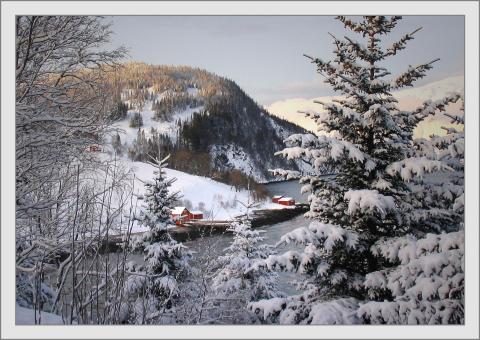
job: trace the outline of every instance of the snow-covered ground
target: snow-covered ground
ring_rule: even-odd
[[[15,307],[15,321],[16,325],[33,325],[37,324],[48,325],[60,325],[64,324],[61,316],[54,314],[46,312],[41,312],[41,315],[37,310],[37,314],[33,309],[26,308],[21,306],[17,304]]]
[[[171,192],[178,192],[181,197],[178,206],[185,206],[190,210],[199,210],[203,212],[205,219],[214,220],[230,220],[238,216],[246,213],[246,209],[243,204],[249,203],[249,192],[246,190],[237,191],[235,187],[222,183],[216,181],[210,178],[193,175],[183,172],[167,168],[165,168],[167,179],[176,179],[171,186]],[[138,203],[133,200],[132,205],[137,207],[136,216],[141,212],[143,203],[142,199],[145,192],[144,182],[153,179],[155,167],[149,164],[141,162],[134,162],[129,160],[126,155],[116,160],[117,166],[125,171],[131,170],[131,178],[135,177],[134,183],[127,181],[125,185],[133,189],[134,196],[139,198]],[[90,180],[92,184],[96,186],[98,191],[101,191],[104,184],[104,172],[98,173],[94,172],[85,174],[85,180]],[[284,209],[293,208],[270,202],[272,198],[268,197],[263,201],[258,203],[254,209]],[[115,192],[112,197],[112,205],[117,207],[121,199]],[[106,152],[99,154],[102,159],[112,161],[112,155]],[[137,232],[147,230],[135,222],[132,231]],[[130,201],[127,199],[125,211],[129,211]],[[110,179],[106,182],[111,182],[110,173],[108,178]]]
[[[194,87],[189,87],[187,90],[187,92],[188,94],[193,96],[197,96],[198,92],[198,89]]]
[[[184,205],[191,210],[200,210],[204,212],[205,218],[215,220],[227,220],[232,219],[236,216],[244,214],[246,210],[242,203],[246,204],[249,199],[249,193],[245,190],[238,191],[232,186],[218,182],[209,178],[192,175],[179,171],[166,168],[167,179],[176,178],[171,188],[172,192],[179,192],[182,196],[181,200]],[[142,182],[153,178],[153,173],[155,169],[152,165],[140,162],[131,162],[125,159],[122,159],[125,165],[129,165],[134,172],[137,179],[135,185],[135,193],[139,196],[144,195],[144,186]],[[266,200],[260,203],[254,209],[282,209],[287,207],[271,202],[270,197]],[[135,225],[133,230],[138,231],[146,230],[142,226]]]

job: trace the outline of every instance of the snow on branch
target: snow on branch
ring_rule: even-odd
[[[297,314],[305,314],[306,318],[302,323],[316,325],[331,325],[360,324],[361,320],[357,315],[357,311],[360,301],[354,298],[341,298],[329,301],[320,302],[316,302],[309,305],[304,302],[305,299],[303,295],[296,295],[285,298],[276,298],[248,303],[248,309],[265,320],[273,320],[278,319],[280,324],[297,324]]]
[[[407,324],[436,324],[463,323],[464,279],[464,231],[445,234],[427,234],[424,238],[418,239],[412,236],[378,241],[371,249],[373,255],[383,257],[392,263],[401,263],[397,267],[389,268],[367,274],[364,284],[370,298],[374,299],[384,296],[384,291],[389,291],[393,297],[393,301],[371,301],[359,307],[358,316],[372,323]]]
[[[391,291],[394,296],[403,297],[413,300],[420,298],[420,300],[444,299],[453,297],[452,295],[451,288],[461,286],[464,279],[463,268],[462,270],[463,255],[457,250],[431,254],[417,258],[404,265],[401,265],[392,270],[375,272],[367,274],[365,281],[365,287],[370,290],[369,294],[371,298],[375,298],[377,289],[387,289]]]
[[[318,113],[310,111],[305,112],[305,114],[315,120],[318,124],[327,123],[332,123],[334,122],[343,123],[348,120],[350,123],[355,122],[361,125],[365,123],[361,115],[357,111],[331,103],[325,103],[318,100],[313,100],[314,103],[322,105],[326,112],[322,112]],[[341,119],[341,121],[337,120]]]
[[[434,171],[453,171],[453,169],[446,165],[442,162],[437,160],[431,160],[424,157],[412,157],[390,164],[386,169],[386,173],[394,178],[398,174],[404,181],[408,182],[415,177],[423,177],[426,173],[430,173]]]
[[[343,23],[345,28],[347,28],[355,32],[359,33],[364,31],[364,24],[355,22],[350,19],[349,19],[344,16],[337,16],[336,19]]]
[[[343,325],[362,324],[361,320],[357,315],[357,311],[360,301],[354,298],[343,298],[320,303],[313,305],[307,318],[307,323],[319,325]]]
[[[405,264],[415,259],[428,253],[436,252],[440,253],[455,249],[464,249],[464,232],[462,231],[445,234],[435,234],[429,233],[424,238],[417,240],[415,237],[411,236],[381,240],[372,246],[370,250],[374,256],[380,256],[386,259],[392,263],[399,261],[400,263]]]
[[[361,22],[355,22],[349,19],[344,16],[337,16],[336,19],[343,23],[345,28],[347,28],[355,32],[360,34],[364,37],[369,36],[374,36],[378,34],[384,34],[388,33],[396,26],[398,21],[403,17],[399,16],[392,16],[389,18],[385,16],[363,16],[364,20]]]
[[[255,302],[251,302],[247,305],[249,310],[256,314],[262,314],[264,320],[267,320],[273,316],[280,313],[284,309],[286,308],[287,302],[287,298],[280,298],[278,297],[276,298],[260,300]]]
[[[266,259],[256,261],[250,268],[245,271],[245,273],[249,273],[251,271],[258,271],[264,268],[271,270],[291,271],[295,271],[299,268],[300,262],[302,264],[303,254],[292,250],[280,255],[271,255]]]
[[[454,211],[463,211],[464,209],[465,201],[464,194],[461,195],[455,199],[453,207],[452,207]]]
[[[291,170],[277,169],[269,170],[269,172],[271,172],[273,176],[276,176],[284,178],[286,180],[297,179],[301,178],[301,173],[298,171]]]
[[[357,246],[359,237],[357,233],[348,230],[336,225],[322,223],[318,221],[314,221],[307,227],[298,228],[282,236],[280,240],[276,245],[287,244],[294,242],[298,244],[310,244],[321,245],[324,250],[331,251],[337,243],[345,243],[347,248],[353,249]]]
[[[303,156],[316,158],[322,156],[336,160],[340,159],[341,157],[345,157],[356,162],[363,163],[368,156],[364,153],[355,145],[347,141],[341,140],[323,135],[317,136],[309,134],[307,135],[295,134],[286,139],[287,143],[294,146],[285,149],[276,153],[276,155],[281,155],[289,159],[299,158]],[[328,154],[318,154],[319,149],[325,149],[326,147],[329,151]]]
[[[421,106],[416,109],[413,113],[416,123],[420,122],[427,117],[434,114],[438,111],[440,112],[445,111],[446,106],[450,104],[455,103],[462,98],[462,95],[458,93],[452,93],[441,99],[435,101],[429,100],[425,101]],[[446,115],[450,117],[447,113]]]
[[[361,87],[355,80],[345,75],[346,73],[344,70],[333,65],[332,65],[331,61],[326,62],[319,58],[315,58],[305,54],[303,55],[312,61],[311,62],[317,65],[317,72],[322,75],[326,78],[325,82],[330,84],[334,89],[342,92],[346,94],[353,94],[360,98],[362,97],[357,90]]]
[[[443,300],[432,303],[419,303],[417,306],[410,301],[392,301],[380,302],[372,301],[360,306],[357,315],[367,320],[372,324],[399,324],[403,325],[410,324],[437,324],[435,323],[448,324],[454,322],[458,322],[460,311],[463,311],[463,307],[458,300]]]
[[[349,201],[347,213],[351,215],[355,214],[359,211],[363,213],[366,212],[377,212],[384,218],[389,211],[395,210],[395,202],[393,197],[389,196],[385,196],[381,194],[376,190],[349,190],[344,194],[344,198]]]
[[[379,60],[383,58],[383,53],[379,50],[375,49],[373,50],[368,48],[357,41],[353,41],[353,40],[346,36],[344,37],[348,42],[347,46],[348,44],[351,48],[359,58],[368,62],[374,62]]]
[[[462,116],[454,115],[446,113],[444,113],[444,115],[450,118],[452,123],[460,124],[464,124],[464,117]]]

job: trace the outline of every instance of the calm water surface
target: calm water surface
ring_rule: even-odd
[[[224,253],[224,249],[228,247],[232,240],[232,233],[224,233],[226,234],[212,236],[191,241],[184,244],[197,254],[195,254],[198,261],[202,261],[202,256],[219,256]],[[266,225],[258,228],[257,230],[262,230],[265,244],[275,245],[285,233],[300,227],[308,226],[310,222],[301,215],[290,220],[270,225]],[[284,195],[292,197],[298,202],[306,202],[306,195],[300,194],[300,186],[297,181],[288,181],[268,184],[266,185],[269,195]],[[289,294],[296,292],[290,282],[296,276],[292,273],[280,273],[280,278],[279,283],[280,289]],[[279,246],[277,249],[280,254],[288,250],[296,249],[296,245],[290,245],[286,246]]]

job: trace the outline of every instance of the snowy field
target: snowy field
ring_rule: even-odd
[[[16,325],[33,325],[37,324],[48,325],[60,325],[64,324],[61,316],[54,314],[42,311],[40,315],[39,312],[35,313],[35,310],[23,307],[17,304],[15,307],[15,321]]]

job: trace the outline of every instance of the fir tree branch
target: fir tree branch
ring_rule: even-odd
[[[437,58],[427,63],[423,64],[414,67],[410,66],[408,70],[393,80],[390,86],[390,90],[395,90],[407,86],[413,86],[412,84],[413,82],[426,76],[426,71],[433,68],[432,64],[440,60],[441,59]]]
[[[385,55],[384,53],[384,57],[396,55],[397,52],[406,48],[407,41],[412,40],[414,39],[413,35],[422,29],[424,27],[420,27],[418,28],[412,32],[403,36],[399,41],[395,42],[388,48],[387,49]]]

